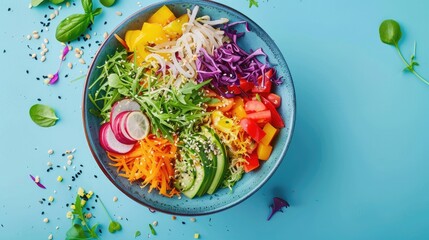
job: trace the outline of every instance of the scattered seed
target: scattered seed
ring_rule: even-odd
[[[34,39],[39,39],[40,37],[41,36],[37,33],[33,34],[33,36]]]
[[[43,221],[43,222],[48,223],[49,221],[49,219],[48,218],[44,218]]]
[[[176,220],[177,218],[177,217],[173,215],[172,218],[172,220]]]
[[[69,69],[72,69],[73,67],[73,65],[70,61],[67,65]]]
[[[47,166],[51,167],[53,165],[52,162],[48,161],[47,164]]]
[[[76,52],[75,57],[79,59],[80,57],[81,59],[81,54],[77,53]]]
[[[90,34],[86,34],[85,37],[87,40],[91,38]]]
[[[68,160],[67,163],[67,165],[71,166],[72,165],[72,161],[70,160]]]
[[[44,38],[44,43],[47,44],[49,43],[49,40],[46,38]]]
[[[40,177],[38,176],[36,176],[34,181],[35,183],[39,183],[40,181]]]
[[[156,227],[158,225],[158,221],[155,221],[151,224]]]
[[[196,218],[193,217],[191,218],[190,219],[191,222],[196,222]]]
[[[55,10],[54,13],[57,17],[59,14],[59,12],[58,10]],[[61,6],[59,6],[59,10],[61,9]]]
[[[48,77],[50,79],[54,78],[53,77],[53,74],[48,74],[47,78]]]
[[[31,40],[32,36],[31,38],[31,35],[27,35],[26,38],[29,40]]]
[[[116,15],[118,16],[122,16],[122,12],[118,11],[116,11]]]
[[[51,13],[49,18],[52,20],[56,17],[55,13]]]
[[[89,212],[85,214],[85,218],[90,219],[92,217],[92,213]]]
[[[85,64],[85,60],[81,58],[80,57],[79,61],[81,64]]]
[[[42,62],[44,62],[46,60],[46,56],[43,55],[40,60]]]
[[[108,36],[108,33],[106,32],[103,33],[103,37],[105,40]]]
[[[74,155],[69,155],[68,154],[67,159],[70,160],[74,159]]]
[[[54,201],[54,197],[52,196],[51,195],[48,199],[49,202],[53,202]]]
[[[49,149],[48,152],[49,155],[51,155],[55,152],[54,151],[53,149]]]
[[[113,198],[113,202],[117,202],[118,200],[118,199],[115,195]]]
[[[40,54],[41,56],[45,56],[46,52],[45,51],[41,51]]]
[[[34,53],[30,55],[32,56],[31,57],[34,59],[38,56],[36,55],[38,54]]]
[[[51,233],[48,237],[48,240],[52,240],[53,239],[53,235]]]

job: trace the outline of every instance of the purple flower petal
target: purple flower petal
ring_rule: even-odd
[[[36,182],[35,176],[34,178],[30,173],[30,177],[36,184],[36,185],[43,189],[46,189],[46,187],[42,184],[40,182]]]
[[[283,212],[282,208],[284,207],[287,208],[290,206],[288,202],[285,200],[278,197],[274,197],[273,200],[273,205],[271,205],[271,213],[267,219],[268,222],[274,214],[279,211]]]
[[[50,79],[49,84],[54,84],[58,81],[59,77],[59,70],[58,72],[54,74],[52,78]]]
[[[63,50],[61,59],[64,60],[69,51],[69,47],[67,44]]]

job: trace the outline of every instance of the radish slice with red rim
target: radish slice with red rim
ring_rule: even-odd
[[[135,101],[130,99],[123,99],[114,103],[111,109],[110,120],[110,121],[113,125],[116,118],[121,112],[128,111],[133,111],[140,110],[141,108],[139,104]]]
[[[122,126],[124,121],[124,118],[125,120],[130,112],[131,114],[131,111],[126,111],[119,113],[111,124],[111,127],[114,134],[118,141],[125,144],[133,144],[137,141],[136,140],[130,137],[129,134],[127,134]]]
[[[124,125],[122,124],[124,127],[125,132],[129,134],[129,135],[132,139],[139,140],[143,139],[148,135],[150,130],[150,126],[149,121],[146,115],[140,111],[132,111],[134,112],[130,112],[124,120]]]
[[[134,144],[124,144],[118,141],[113,132],[110,124],[108,123],[104,123],[101,127],[99,133],[99,140],[101,147],[107,151],[122,154],[129,153],[127,152],[131,151],[134,146]]]

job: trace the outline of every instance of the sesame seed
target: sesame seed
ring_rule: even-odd
[[[27,35],[26,38],[29,40],[31,40],[32,36],[31,35]]]
[[[74,159],[74,155],[69,155],[68,154],[67,159],[70,160]]]
[[[33,59],[37,57],[37,55],[38,54],[35,53],[31,54],[31,58],[33,58]]]
[[[117,202],[118,200],[118,199],[115,195],[113,198],[113,202]]]
[[[79,59],[79,63],[84,64],[85,64],[85,60],[81,58]]]
[[[52,240],[53,239],[53,235],[51,234],[49,234],[48,239],[48,240]]]
[[[44,38],[44,43],[47,44],[49,43],[49,40],[46,38]]]
[[[73,65],[70,61],[67,65],[69,69],[72,69],[73,67]]]
[[[55,152],[54,151],[53,149],[49,149],[48,152],[49,155],[51,155]]]
[[[81,59],[81,54],[77,53],[76,52],[75,57],[79,59],[80,57]]]
[[[108,33],[106,32],[105,33],[104,31],[103,36],[105,40],[108,36]]]
[[[116,15],[118,16],[122,16],[122,12],[118,11],[116,11]]]
[[[158,225],[158,221],[153,221],[152,225],[156,227]]]
[[[44,62],[46,60],[46,56],[43,55],[40,60],[42,62]]]
[[[49,221],[49,219],[48,218],[44,218],[43,221],[43,222],[48,223]]]
[[[33,34],[33,36],[34,39],[39,39],[40,37],[41,36],[37,33]]]
[[[49,18],[52,20],[56,17],[55,13],[51,13]]]

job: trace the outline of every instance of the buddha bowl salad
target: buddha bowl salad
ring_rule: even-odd
[[[271,92],[272,86],[281,84],[281,78],[277,77],[274,69],[268,65],[265,53],[260,49],[248,53],[237,45],[237,40],[246,33],[235,30],[236,26],[242,24],[249,30],[246,22],[229,23],[228,19],[224,18],[213,20],[208,16],[198,16],[198,5],[181,16],[176,16],[166,5],[159,9],[137,30],[128,30],[124,36],[114,35],[123,46],[105,60],[100,76],[88,87],[95,89],[88,97],[95,107],[90,111],[103,119],[99,132],[100,145],[106,150],[111,165],[117,168],[118,174],[131,182],[148,188],[149,193],[155,188],[162,195],[170,197],[182,194],[189,198],[210,194],[223,187],[232,188],[245,172],[250,172],[258,168],[261,160],[268,160],[272,150],[272,141],[279,129],[284,128],[284,123],[277,110],[281,102],[281,97]],[[266,60],[264,64],[258,58]]]

